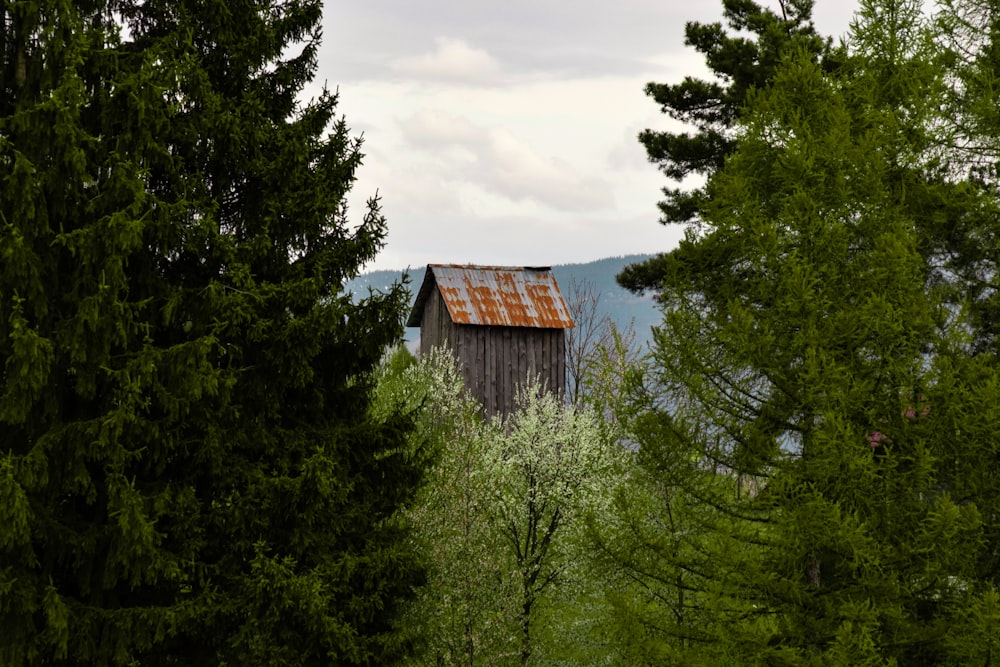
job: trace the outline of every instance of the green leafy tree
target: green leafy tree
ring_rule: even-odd
[[[663,384],[655,359],[626,360],[615,354],[606,355],[599,378],[616,377],[607,411],[626,445],[635,452],[635,462],[628,470],[627,483],[616,487],[611,509],[589,523],[589,544],[602,575],[605,603],[600,610],[612,664],[664,664],[709,665],[738,663],[740,654],[729,650],[752,632],[745,626],[766,625],[740,593],[727,585],[729,571],[745,569],[748,563],[761,558],[754,513],[747,504],[758,491],[758,477],[731,473],[716,457],[706,456],[704,447],[717,448],[720,442],[694,443],[688,436],[700,423],[697,409],[678,410],[679,395]]]
[[[823,62],[832,60],[831,41],[817,33],[812,23],[813,0],[779,0],[777,12],[751,0],[722,0],[723,11],[729,31],[720,23],[688,22],[685,27],[685,43],[704,56],[714,79],[706,80],[689,76],[677,84],[648,83],[645,91],[669,117],[694,128],[694,133],[646,129],[638,136],[649,157],[671,181],[681,182],[691,176],[708,177],[722,167],[726,158],[736,147],[736,127],[741,117],[750,91],[765,88],[769,85],[787,48],[793,43]],[[698,222],[710,196],[706,187],[664,187],[665,199],[659,203],[662,224]],[[619,275],[619,282],[626,288],[636,291],[657,290],[663,274],[662,257],[657,257],[629,266]]]
[[[406,419],[373,420],[369,412],[370,373],[387,345],[400,339],[403,288],[353,304],[340,289],[382,246],[386,226],[373,200],[357,227],[347,221],[344,200],[362,156],[328,92],[305,104],[297,99],[315,70],[322,7],[315,0],[241,2],[41,0],[0,2],[0,459],[0,663],[15,665],[54,664],[384,664],[406,647],[394,624],[398,605],[421,575],[405,529],[395,517],[421,476],[417,458],[404,455]]]
[[[594,654],[578,652],[581,647],[601,649],[601,642],[593,639],[594,624],[589,609],[600,604],[601,579],[591,566],[584,534],[586,515],[605,515],[613,487],[621,478],[626,453],[607,434],[592,410],[568,405],[535,386],[525,387],[519,394],[515,410],[505,419],[483,420],[481,406],[466,392],[450,352],[436,350],[400,372],[386,371],[379,383],[380,405],[415,413],[418,425],[413,437],[439,454],[409,514],[429,563],[428,582],[420,591],[409,612],[423,639],[422,652],[413,660],[417,664],[471,665],[593,663]]]
[[[480,406],[465,390],[463,380],[450,353],[438,347],[416,361],[404,348],[393,355],[378,377],[375,408],[386,415],[399,411],[413,415],[417,426],[411,434],[411,447],[423,448],[434,454],[434,462],[406,517],[414,524],[418,543],[428,565],[427,580],[408,607],[406,622],[419,636],[419,649],[410,663],[420,665],[471,665],[512,663],[517,656],[516,587],[501,543],[490,519],[491,478],[484,461],[487,454],[486,429]]]
[[[645,615],[646,627],[665,639],[649,646],[693,656],[689,664],[963,664],[987,658],[990,649],[976,646],[978,629],[996,627],[995,591],[982,563],[990,558],[995,475],[973,467],[996,456],[995,394],[997,377],[990,356],[969,356],[970,316],[953,298],[954,285],[936,283],[930,229],[965,205],[992,207],[990,199],[946,179],[938,136],[946,75],[916,3],[903,0],[864,0],[852,29],[847,53],[837,67],[825,72],[807,46],[786,53],[769,86],[753,93],[739,125],[738,146],[707,184],[702,233],[692,233],[662,261],[663,327],[656,333],[658,412],[647,419],[652,445],[639,451],[651,480],[677,470],[663,481],[694,528],[672,540],[633,530],[649,558],[632,563],[667,592],[652,601],[663,613]],[[684,621],[702,613],[715,621],[699,628]]]
[[[538,650],[536,634],[547,599],[554,595],[550,592],[577,576],[584,560],[579,551],[579,529],[587,512],[599,512],[610,489],[614,487],[623,452],[617,442],[608,440],[593,413],[563,405],[559,398],[532,384],[519,389],[514,411],[505,421],[493,420],[486,460],[493,486],[492,518],[515,568],[518,585],[518,623],[520,627],[520,660],[522,665],[531,664]]]

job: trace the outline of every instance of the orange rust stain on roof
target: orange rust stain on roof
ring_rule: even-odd
[[[409,326],[419,326],[424,305],[435,284],[441,293],[453,322],[463,324],[534,327],[539,328],[572,328],[574,324],[560,293],[554,277],[546,268],[500,267],[481,267],[465,265],[433,265],[428,265],[424,280],[408,322]]]
[[[438,286],[442,294],[447,305],[453,321],[465,323],[469,321],[468,303],[463,297],[462,291],[457,288],[452,287]]]
[[[545,287],[538,285],[529,284],[525,286],[531,302],[535,307],[537,311],[536,317],[539,321],[547,323],[548,326],[558,326],[558,322],[562,321],[563,312],[567,309],[557,291],[553,297],[553,292]],[[557,304],[556,299],[560,302]]]

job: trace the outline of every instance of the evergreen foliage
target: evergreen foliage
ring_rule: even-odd
[[[421,575],[397,511],[420,478],[420,465],[405,449],[407,420],[370,418],[368,377],[387,345],[399,339],[406,292],[401,287],[355,304],[340,289],[382,246],[386,226],[373,200],[359,225],[348,224],[344,200],[361,159],[360,145],[336,113],[336,96],[325,91],[306,105],[296,101],[315,70],[322,6],[315,0],[247,2],[15,0],[0,5],[0,456],[0,662],[11,665],[220,664],[383,664],[406,647],[394,626],[397,604]]]
[[[654,383],[640,386],[637,416],[630,424],[647,480],[619,501],[618,521],[604,535],[605,553],[637,583],[619,595],[619,625],[643,661],[685,664],[879,665],[988,663],[999,618],[996,605],[997,507],[997,371],[977,296],[967,291],[973,279],[991,284],[994,265],[957,252],[964,232],[992,233],[998,204],[990,189],[957,177],[942,109],[953,80],[935,36],[912,0],[864,0],[837,66],[821,66],[807,44],[786,50],[767,87],[754,90],[738,123],[737,147],[706,185],[701,230],[691,230],[678,249],[664,256],[657,269],[664,320],[656,335]]]
[[[997,114],[997,92],[1000,88],[1000,11],[995,3],[982,0],[944,0],[936,17],[939,49],[950,74],[943,104],[945,120],[938,127],[939,140],[947,153],[946,169],[952,177],[981,194],[997,192],[1000,151],[1000,118]],[[943,282],[950,282],[955,288],[954,300],[968,310],[974,333],[974,351],[998,353],[1000,329],[1000,299],[997,288],[1000,246],[995,223],[996,206],[983,206],[984,197],[979,197],[977,201],[953,211],[927,232]]]
[[[939,49],[950,73],[943,112],[947,120],[936,130],[946,158],[947,171],[968,193],[964,201],[935,228],[933,264],[938,267],[939,281],[948,287],[952,308],[967,315],[967,340],[953,353],[949,372],[941,382],[952,392],[978,404],[970,406],[966,423],[954,423],[964,436],[962,441],[972,445],[966,458],[958,455],[948,459],[955,483],[963,487],[962,498],[974,498],[984,519],[985,544],[977,567],[977,578],[983,582],[1000,580],[1000,493],[996,478],[997,450],[981,446],[989,441],[993,408],[985,403],[993,388],[993,371],[1000,348],[1000,299],[997,288],[1000,277],[1000,239],[997,165],[1000,158],[1000,126],[996,102],[1000,81],[1000,6],[983,0],[944,0],[935,16]],[[990,608],[988,600],[969,616],[982,628]],[[992,642],[984,642],[969,654],[981,659],[995,651]],[[984,598],[990,590],[983,585]]]
[[[835,59],[829,38],[823,38],[816,32],[811,19],[814,0],[778,0],[780,14],[752,0],[722,0],[723,9],[729,32],[719,23],[704,24],[690,21],[685,27],[685,44],[702,54],[714,77],[708,81],[688,76],[678,84],[648,83],[645,90],[665,114],[694,128],[695,133],[645,130],[638,136],[649,157],[671,181],[681,182],[690,176],[709,177],[723,165],[737,144],[736,126],[742,117],[749,92],[769,85],[789,44],[794,44],[808,52],[815,60],[827,63]],[[663,190],[665,199],[659,203],[662,224],[698,223],[711,194],[705,187],[668,187]],[[633,291],[658,290],[663,272],[662,255],[625,267],[619,275],[619,283]]]

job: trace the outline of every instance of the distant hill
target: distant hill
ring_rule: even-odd
[[[565,298],[573,281],[580,285],[590,283],[599,295],[599,307],[602,313],[610,315],[618,327],[623,329],[633,322],[638,342],[643,345],[651,340],[651,327],[660,321],[660,315],[652,296],[637,296],[618,286],[614,277],[628,264],[644,261],[653,255],[630,255],[602,259],[586,263],[553,265],[552,271]],[[369,289],[376,292],[388,289],[392,284],[401,281],[404,272],[400,270],[380,270],[364,274],[346,284],[344,289],[359,296],[367,294]],[[411,298],[410,307],[424,278],[425,266],[409,270]],[[418,328],[407,328],[406,340],[411,343],[419,338]]]

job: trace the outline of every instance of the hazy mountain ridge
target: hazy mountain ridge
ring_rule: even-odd
[[[653,255],[639,254],[604,258],[590,262],[555,265],[551,267],[564,298],[568,298],[573,282],[582,285],[590,284],[599,295],[599,308],[602,314],[608,314],[619,328],[623,329],[633,322],[638,342],[643,344],[651,340],[651,327],[660,321],[660,314],[651,295],[637,296],[620,287],[614,278],[626,265],[646,260]],[[421,266],[407,270],[379,270],[363,274],[345,284],[345,290],[361,298],[370,290],[376,292],[386,290],[393,284],[402,280],[404,273],[409,273],[410,307],[423,281],[426,266]],[[418,328],[407,328],[406,341],[415,341],[419,335]]]

